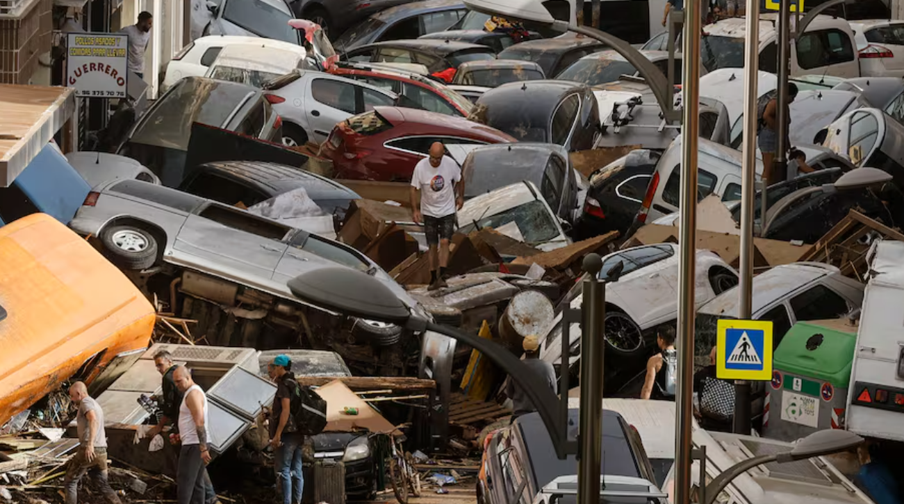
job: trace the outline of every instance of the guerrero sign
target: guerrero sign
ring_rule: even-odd
[[[126,81],[127,76],[128,36],[124,34],[84,34],[68,33],[67,86],[76,89],[76,96],[85,97],[126,98],[127,94]]]

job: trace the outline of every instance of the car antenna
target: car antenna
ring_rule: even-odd
[[[523,91],[527,89],[526,81],[524,81],[522,85],[522,86],[521,90]]]
[[[100,153],[98,150],[97,155],[96,163],[94,164],[99,164],[99,157]]]

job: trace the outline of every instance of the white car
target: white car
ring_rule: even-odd
[[[863,75],[875,76],[904,77],[904,22],[889,20],[860,20],[850,23],[855,35],[856,48],[859,54],[861,69]]]
[[[110,153],[82,151],[66,154],[66,158],[69,163],[86,181],[93,188],[110,181],[115,180],[135,179],[154,184],[160,185],[160,180],[153,172],[134,159],[128,157]]]
[[[606,303],[605,324],[607,351],[622,356],[637,356],[644,353],[644,348],[655,344],[654,328],[677,319],[679,254],[677,244],[666,243],[630,248],[604,256],[600,279],[607,280],[605,298]],[[710,251],[698,250],[696,254],[695,303],[698,308],[738,284],[737,272],[716,254]],[[540,358],[556,366],[560,363],[562,344],[562,316],[561,311],[541,343]],[[569,330],[570,365],[579,359],[581,332],[577,323],[573,323]],[[578,281],[561,303],[570,303],[571,308],[580,308],[582,301],[582,281]],[[609,274],[620,262],[623,266],[619,276]]]
[[[286,74],[296,69],[301,68],[306,56],[306,50],[298,45],[291,49],[285,48],[268,47],[259,43],[254,45],[246,44],[236,44],[224,47],[205,75],[205,77],[242,83],[254,87],[261,88],[263,84]]]
[[[287,51],[297,51],[301,46],[277,40],[247,36],[231,36],[216,35],[198,38],[181,49],[167,64],[163,72],[165,76],[161,80],[161,94],[170,87],[184,77],[195,76],[200,77],[205,75],[224,47],[231,45],[254,45]]]

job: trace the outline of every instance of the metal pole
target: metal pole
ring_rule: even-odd
[[[787,169],[787,151],[790,147],[787,142],[788,134],[788,112],[789,98],[788,94],[789,74],[790,42],[790,0],[781,0],[778,19],[779,53],[777,106],[778,136],[777,149],[774,166],[767,184],[773,184],[784,179]],[[765,205],[763,211],[765,215]]]
[[[690,504],[692,452],[692,437],[693,407],[692,403],[694,364],[696,225],[699,116],[699,71],[701,35],[701,2],[690,1],[685,3],[683,46],[684,61],[682,82],[683,86],[682,165],[680,198],[681,218],[680,228],[678,333],[679,373],[676,401],[676,439],[675,504]]]
[[[601,7],[600,0],[591,0],[592,13],[592,17],[591,26],[598,29],[600,28],[600,17]]]
[[[602,266],[602,260],[598,254],[588,254],[583,261],[583,266],[588,275],[583,282],[581,357],[580,404],[578,481],[580,504],[600,504],[600,494],[603,375],[605,342],[603,335],[603,324],[605,313],[605,293],[604,284],[598,281],[598,274]]]
[[[749,319],[752,311],[752,281],[754,265],[754,239],[755,177],[757,162],[756,154],[757,146],[757,122],[759,50],[758,44],[759,36],[759,0],[747,0],[745,62],[745,74],[743,167],[742,172],[742,188],[740,250],[740,290],[739,319]],[[733,428],[734,433],[750,434],[750,382],[740,380],[735,382],[735,406]]]

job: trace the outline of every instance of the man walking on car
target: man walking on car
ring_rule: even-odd
[[[121,504],[121,501],[109,484],[106,451],[106,441],[103,411],[94,399],[89,396],[85,384],[78,380],[69,388],[69,395],[72,402],[78,406],[77,421],[77,430],[79,442],[78,450],[70,461],[65,477],[65,504],[76,504],[78,484],[85,474],[90,473],[97,483],[105,499],[112,504]]]
[[[205,480],[208,479],[206,466],[211,460],[208,443],[208,405],[206,395],[200,387],[194,383],[189,370],[181,365],[174,370],[173,377],[178,388],[183,394],[183,400],[179,408],[178,425],[182,446],[179,457],[177,473],[177,504],[203,504],[207,501]]]
[[[414,220],[417,225],[423,223],[429,250],[429,258],[431,270],[431,283],[428,289],[433,290],[446,286],[444,277],[449,257],[449,247],[456,220],[456,212],[463,205],[464,183],[461,177],[461,169],[453,159],[445,155],[445,148],[442,143],[436,142],[430,147],[429,157],[418,162],[414,170],[411,181],[410,197]]]
[[[280,354],[268,365],[268,373],[277,385],[277,389],[271,416],[269,420],[270,444],[273,448],[279,488],[282,492],[284,504],[301,504],[304,486],[302,453],[304,440],[296,425],[291,409],[291,399],[298,396],[299,385],[291,371],[292,363],[288,355]]]

